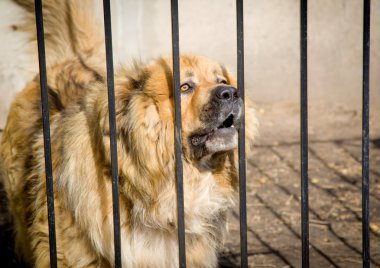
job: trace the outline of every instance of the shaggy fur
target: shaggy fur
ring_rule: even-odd
[[[91,0],[70,0],[64,1],[44,0],[44,10],[47,52],[48,56],[48,79],[53,167],[58,267],[111,267],[114,261],[108,111],[103,38],[101,28],[92,17]],[[123,267],[178,267],[178,259],[173,121],[172,69],[171,58],[163,57],[145,65],[139,63],[128,69],[122,68],[116,71],[115,81],[118,163],[119,168],[122,259]],[[183,158],[185,202],[186,255],[188,267],[217,267],[217,252],[222,246],[226,231],[226,212],[232,205],[238,181],[236,163],[236,133],[229,137],[208,138],[203,148],[196,142],[206,137],[204,133],[220,117],[225,108],[215,104],[214,89],[219,86],[236,86],[233,78],[221,65],[203,57],[191,56],[181,56],[181,83],[191,81],[193,89],[182,92]],[[49,267],[49,251],[45,178],[39,79],[35,77],[16,98],[11,107],[1,146],[1,156],[5,171],[5,186],[15,224],[17,248],[21,256],[36,267]],[[20,26],[31,33],[31,40],[35,40],[33,0],[14,0],[30,13],[30,19]],[[248,145],[252,142],[255,125],[254,109],[246,106],[246,129]]]

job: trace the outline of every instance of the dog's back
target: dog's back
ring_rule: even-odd
[[[45,38],[47,61],[47,73],[50,117],[51,123],[72,104],[81,102],[88,89],[88,85],[103,82],[104,70],[104,55],[103,36],[95,20],[92,10],[93,6],[91,0],[69,1],[43,0]],[[37,141],[42,134],[42,117],[41,113],[39,76],[37,75],[33,81],[29,82],[22,92],[17,95],[11,106],[5,128],[2,137],[0,149],[4,187],[8,197],[10,209],[14,219],[17,251],[24,259],[34,262],[32,255],[33,250],[30,246],[30,237],[26,229],[34,212],[30,208],[31,202],[35,202],[36,196],[28,196],[32,193],[31,188],[40,187],[31,177],[35,176],[32,170],[37,166],[35,155],[37,148],[42,145]],[[36,42],[36,33],[34,11],[34,0],[13,0],[26,10],[26,16],[24,21],[17,25],[18,29],[28,32],[30,36],[30,42]],[[45,201],[47,197],[41,197],[41,202]],[[41,256],[41,258],[48,258],[48,256]]]

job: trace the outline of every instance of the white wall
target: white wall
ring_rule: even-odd
[[[299,76],[299,0],[251,0],[245,2],[245,41],[246,85],[256,100],[265,102],[298,100]],[[335,101],[339,99],[353,103],[360,97],[361,84],[362,40],[362,0],[315,0],[309,2],[309,76],[310,98]],[[225,64],[232,70],[236,71],[236,32],[235,1],[231,0],[181,0],[180,5],[180,42],[181,52],[206,55]],[[170,34],[170,1],[162,0],[144,0],[142,1],[126,1],[114,13],[123,14],[125,33],[121,38],[125,41],[118,44],[125,45],[124,56],[147,59],[171,52]],[[371,90],[378,98],[380,93],[380,23],[380,0],[372,0],[371,55]]]

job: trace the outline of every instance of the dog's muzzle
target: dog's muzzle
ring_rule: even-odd
[[[238,143],[238,130],[240,126],[241,120],[242,105],[243,103],[236,88],[229,86],[219,86],[212,90],[210,101],[204,108],[201,115],[201,120],[204,124],[205,128],[199,130],[190,137],[190,141],[193,147],[194,153],[199,157],[222,151],[228,151],[236,148]]]

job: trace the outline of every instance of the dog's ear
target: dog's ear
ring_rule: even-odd
[[[116,78],[115,83],[115,95],[116,115],[124,115],[127,113],[128,105],[131,99],[134,94],[141,94],[142,91],[146,83],[150,76],[150,73],[147,67],[140,63],[135,61],[132,68],[127,69],[127,68],[122,69],[119,74]]]
[[[119,88],[121,98],[117,99],[116,116],[118,137],[117,139],[120,174],[128,178],[127,184],[124,189],[134,189],[135,198],[137,198],[144,203],[149,204],[156,198],[157,189],[160,189],[162,181],[168,176],[165,172],[171,157],[171,150],[167,148],[167,140],[171,133],[167,133],[167,129],[163,124],[161,119],[154,99],[144,92],[142,88],[132,88],[125,89]]]
[[[163,161],[168,162],[168,157],[161,156],[167,151],[165,141],[167,135],[161,121],[155,101],[153,98],[144,92],[145,83],[149,77],[149,73],[145,66],[136,66],[132,69],[124,69],[120,71],[116,77],[115,84],[115,103],[118,153],[119,166],[121,177],[125,176],[128,177],[128,185],[123,185],[128,189],[134,188],[135,198],[141,199],[141,201],[149,203],[155,196],[155,189],[159,189],[158,185],[163,178],[165,178],[163,167],[166,167]],[[108,109],[106,91],[102,97],[103,101],[101,119],[99,120],[102,133],[108,134],[109,130]],[[104,153],[106,162],[110,163],[109,154],[109,136],[103,134]],[[155,178],[151,180],[141,180],[141,178]]]
[[[130,85],[131,89],[138,90],[139,90],[143,89],[146,83],[150,76],[150,73],[148,69],[141,61],[136,60],[135,59],[133,63],[133,67],[130,71],[130,75],[129,73],[128,77],[130,81]]]

